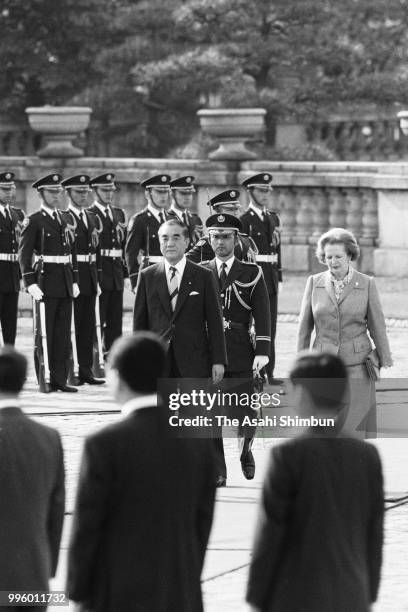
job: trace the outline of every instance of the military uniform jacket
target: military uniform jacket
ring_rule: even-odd
[[[278,283],[282,281],[281,253],[280,230],[279,232],[280,222],[278,215],[274,212],[266,211],[266,221],[260,219],[256,212],[249,208],[240,218],[245,232],[252,238],[256,245],[259,255],[276,255],[277,259],[276,263],[266,262],[258,262],[263,271],[268,293],[275,294],[278,292]]]
[[[189,236],[189,244],[186,250],[190,250],[199,240],[203,234],[203,223],[200,217],[196,214],[186,210],[187,216],[187,225]],[[173,209],[169,209],[168,214],[169,218],[174,218],[184,223],[184,220],[179,217],[177,213]]]
[[[24,214],[21,209],[13,207],[9,207],[11,219],[11,224],[0,212],[0,254],[17,254],[18,250],[18,246]],[[19,292],[20,269],[18,261],[13,262],[9,261],[0,261],[0,293]]]
[[[139,269],[143,269],[149,265],[155,263],[159,263],[156,261],[149,261],[149,256],[157,257],[161,257],[160,244],[159,245],[158,231],[161,224],[147,207],[131,217],[128,228],[128,233],[125,252],[126,254],[126,260],[129,272],[129,276],[133,289],[136,286]],[[163,211],[166,221],[169,217],[168,211]],[[139,265],[139,253],[143,257]]]
[[[186,253],[186,258],[195,263],[200,263],[214,259],[214,252],[211,246],[210,241],[208,236],[204,236],[197,242],[193,248]],[[255,262],[255,257],[257,252],[255,243],[250,237],[242,233],[238,233],[238,243],[235,247],[234,252],[235,257],[241,261],[251,262]]]
[[[40,210],[32,214],[24,220],[19,247],[19,258],[23,279],[26,287],[38,282],[46,297],[59,298],[73,296],[73,282],[78,282],[78,274],[76,264],[76,253],[72,243],[71,229],[59,211],[61,225],[44,210]],[[40,262],[36,262],[33,256],[70,256],[70,263],[43,263],[43,274],[39,274],[41,267]]]
[[[125,213],[121,208],[112,206],[110,207],[113,217],[113,221],[107,218],[105,214],[94,204],[89,209],[90,212],[97,216],[102,225],[102,229],[99,235],[99,246],[101,251],[101,261],[100,284],[102,291],[123,290],[124,286],[124,278],[128,276],[127,268],[125,264],[124,255],[124,250],[126,239],[126,217]],[[103,250],[122,250],[122,256],[112,257],[106,256],[102,254]]]
[[[98,217],[88,210],[83,211],[87,221],[87,228],[70,210],[62,211],[62,215],[69,224],[73,225],[73,236],[75,243],[77,256],[92,255],[95,261],[77,261],[79,286],[81,295],[91,296],[97,294],[97,284],[102,275],[100,250],[99,245],[99,233],[102,227]]]
[[[223,312],[224,326],[228,361],[227,372],[240,372],[251,369],[254,355],[269,355],[270,345],[270,330],[269,299],[261,268],[255,264],[242,262],[235,258],[228,275],[224,286],[220,287],[220,294]],[[218,286],[219,281],[216,258],[202,264],[213,272]],[[250,325],[253,318],[255,329],[255,351],[249,332]],[[242,328],[235,328],[233,324],[240,324]]]

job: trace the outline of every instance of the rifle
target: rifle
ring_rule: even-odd
[[[71,326],[71,332],[70,330],[71,338],[71,370],[70,374],[69,379],[70,384],[77,385],[79,384],[79,366],[77,348],[76,337],[76,333],[74,313],[74,303],[72,303]]]
[[[100,313],[99,296],[96,296],[95,307],[95,326],[97,346],[97,355],[94,356],[97,357],[97,362],[94,358],[94,367],[95,373],[99,376],[104,376],[104,370],[105,366],[104,359],[102,344],[101,323],[100,317]]]
[[[38,382],[40,391],[46,393],[50,392],[50,385],[51,381],[49,365],[48,347],[47,340],[45,303],[43,298],[38,302],[38,308],[39,318],[36,320],[40,323],[37,329],[37,340],[38,369]],[[41,251],[39,259],[38,273],[38,285],[43,292],[44,284],[44,253],[45,231],[43,227],[41,237]]]

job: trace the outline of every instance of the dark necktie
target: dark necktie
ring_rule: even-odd
[[[183,223],[188,227],[189,223],[188,225],[188,217],[187,212],[183,212]]]
[[[163,212],[159,212],[159,218],[160,224],[163,224],[165,221],[165,217]]]
[[[6,207],[4,208],[5,218],[9,226],[12,224],[11,217],[8,207]]]
[[[169,282],[169,290],[171,307],[173,312],[174,312],[176,306],[178,293],[178,282],[176,274],[177,274],[177,270],[175,267],[171,266],[169,269],[171,273],[170,279]]]
[[[56,211],[54,211],[52,216],[59,226],[61,225],[60,222],[58,215]]]
[[[224,261],[221,266],[221,268],[219,276],[219,283],[221,288],[223,288],[226,283],[227,277],[226,271],[227,265]]]
[[[79,214],[79,218],[85,228],[87,227],[85,223],[84,217],[84,213],[81,211]]]

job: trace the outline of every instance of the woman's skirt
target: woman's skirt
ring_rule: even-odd
[[[376,398],[375,391],[375,382],[369,377],[367,368],[365,364],[346,366],[349,378],[349,391],[343,418],[344,424],[342,429],[363,439],[368,438],[376,438],[377,430]]]

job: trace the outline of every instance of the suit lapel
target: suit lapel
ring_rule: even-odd
[[[166,276],[165,267],[163,262],[159,263],[155,273],[156,279],[156,290],[159,296],[161,302],[170,320],[172,316],[169,293],[168,289]]]
[[[232,284],[238,277],[240,273],[240,267],[239,262],[236,257],[234,260],[229,272],[229,273],[226,278],[226,281],[222,288],[223,289],[228,286]]]
[[[355,273],[353,273],[353,276],[350,282],[345,287],[340,297],[338,304],[340,305],[341,302],[351,293],[355,286],[356,282]]]
[[[175,310],[173,314],[173,319],[177,316],[184,302],[189,294],[191,286],[191,280],[193,273],[193,268],[189,260],[187,260],[182,279],[180,284],[176,306]]]
[[[331,281],[330,272],[328,271],[323,275],[325,276],[324,281],[324,285],[326,290],[335,306],[338,307],[338,303],[335,295],[333,285]]]

